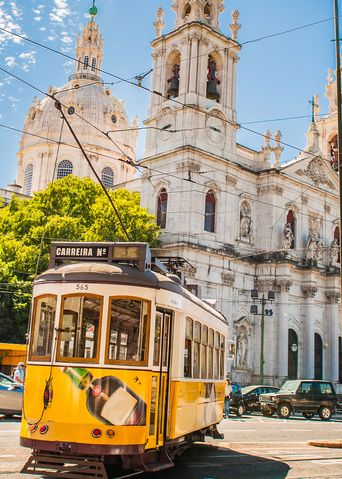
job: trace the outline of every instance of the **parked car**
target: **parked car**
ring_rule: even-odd
[[[22,405],[23,387],[20,385],[10,377],[0,372],[0,414],[9,415],[21,415],[22,409]]]
[[[305,418],[310,419],[317,413],[322,420],[329,420],[336,410],[337,404],[337,397],[333,385],[329,381],[319,380],[292,380],[286,381],[278,393],[274,394],[266,394],[260,396],[260,403],[262,414],[271,416],[275,411],[280,418],[288,418],[293,412],[300,412]]]
[[[237,383],[233,382],[232,385],[232,396],[230,404],[230,411],[240,417],[244,413],[245,409],[242,393],[241,386]]]
[[[260,385],[253,385],[242,388],[242,392],[245,410],[245,412],[260,411],[260,405],[259,398],[261,394],[268,394],[277,393],[280,388],[274,386]]]

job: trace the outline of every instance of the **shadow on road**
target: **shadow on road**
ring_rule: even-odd
[[[290,468],[286,463],[248,454],[241,453],[225,448],[201,444],[195,445],[179,457],[174,468],[162,471],[159,473],[140,475],[141,479],[239,479],[281,479],[286,477]]]

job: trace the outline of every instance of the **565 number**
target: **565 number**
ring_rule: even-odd
[[[88,284],[76,284],[76,290],[83,291],[87,291],[89,289]]]

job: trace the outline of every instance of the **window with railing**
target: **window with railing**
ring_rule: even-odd
[[[26,167],[24,178],[23,193],[25,195],[31,195],[32,190],[33,170],[33,166],[34,165],[30,164]]]

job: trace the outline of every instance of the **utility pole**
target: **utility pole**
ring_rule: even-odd
[[[342,207],[342,196],[341,198],[342,190],[342,139],[341,116],[341,72],[340,49],[339,25],[338,0],[334,0],[334,10],[335,32],[336,63],[336,77],[337,99],[337,128],[338,132],[337,136],[338,138],[338,166],[339,186],[339,190],[340,220],[339,225],[340,237],[339,241],[340,247],[340,265],[342,260],[342,252],[341,229]],[[341,272],[341,265],[340,268],[340,288],[342,291]]]
[[[260,363],[260,384],[263,385],[264,383],[264,335],[265,315],[265,308],[266,300],[263,292],[261,300],[261,336]]]

